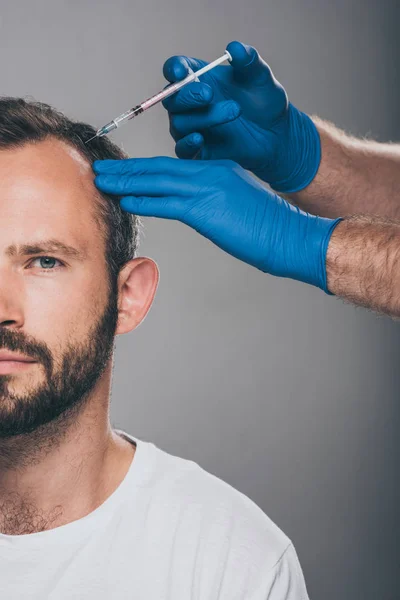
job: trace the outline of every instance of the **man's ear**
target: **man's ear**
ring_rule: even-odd
[[[145,257],[140,257],[131,260],[122,268],[118,278],[118,319],[116,331],[116,335],[127,333],[135,329],[145,318],[153,302],[157,288],[159,279],[159,270],[157,265],[152,259]]]

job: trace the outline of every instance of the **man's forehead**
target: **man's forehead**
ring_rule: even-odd
[[[93,218],[97,203],[95,201],[98,191],[94,184],[94,175],[90,163],[74,148],[59,140],[51,138],[38,143],[29,143],[19,148],[0,151],[0,208],[3,218],[1,228],[17,231],[23,236],[28,235],[30,240],[33,232],[43,239],[51,237],[73,237],[83,240],[97,235]]]
[[[5,168],[14,168],[31,166],[30,173],[35,169],[43,176],[53,168],[57,168],[60,175],[67,173],[71,176],[74,172],[77,177],[82,176],[88,177],[93,175],[90,163],[77,149],[62,140],[53,137],[49,137],[39,142],[29,142],[15,148],[3,148],[0,152],[0,169]]]
[[[48,202],[75,200],[81,206],[93,204],[93,200],[97,197],[98,191],[94,184],[94,174],[90,163],[80,154],[78,150],[59,140],[51,138],[37,143],[28,143],[21,147],[0,150],[0,201],[3,206],[6,201],[18,202],[19,199]]]

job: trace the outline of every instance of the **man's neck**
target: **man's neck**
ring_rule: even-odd
[[[54,528],[81,518],[93,511],[109,497],[125,477],[134,456],[135,447],[112,431],[108,416],[108,401],[99,408],[99,403],[89,402],[72,425],[57,438],[56,431],[49,427],[47,439],[44,431],[38,436],[32,434],[0,441],[0,533],[11,535],[27,534]],[[17,459],[15,465],[12,462],[13,455],[20,458],[25,457],[23,462]],[[42,443],[37,444],[39,437]]]

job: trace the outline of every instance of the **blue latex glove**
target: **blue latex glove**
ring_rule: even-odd
[[[168,111],[170,119],[170,131],[176,142],[176,155],[180,158],[221,159],[231,159],[253,172],[277,191],[288,193],[298,191],[306,187],[316,175],[320,162],[320,140],[318,131],[309,117],[289,103],[285,90],[275,79],[269,67],[254,48],[235,41],[226,46],[233,59],[231,65],[218,67],[200,77],[200,82],[193,82],[163,102]],[[201,60],[180,56],[169,58],[164,65],[164,75],[169,82],[181,80],[188,74],[188,65],[195,71],[208,63]]]
[[[165,157],[95,161],[93,167],[96,174],[95,185],[103,192],[124,197],[119,201],[125,211],[138,215],[175,219],[187,224],[235,257],[273,275],[288,277],[312,284],[326,291],[326,251],[331,234],[338,221],[314,216],[300,210],[265,188],[242,168],[231,161],[201,161],[181,160]]]

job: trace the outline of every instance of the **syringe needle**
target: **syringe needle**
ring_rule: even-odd
[[[97,137],[97,132],[96,134],[86,141],[85,144],[87,144],[91,141]]]

